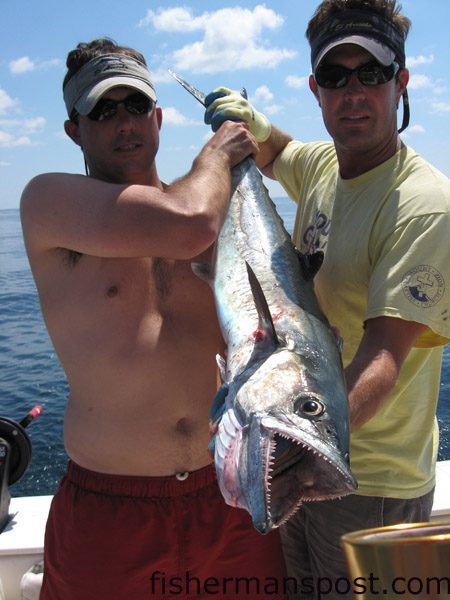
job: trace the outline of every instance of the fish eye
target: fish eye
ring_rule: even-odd
[[[315,397],[308,396],[298,398],[294,403],[294,409],[300,416],[313,417],[319,417],[325,412],[325,408],[324,404]]]

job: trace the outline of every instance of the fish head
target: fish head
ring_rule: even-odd
[[[306,357],[285,348],[272,354],[242,382],[232,382],[227,400],[227,409],[216,435],[216,468],[222,493],[229,504],[246,509],[251,514],[255,528],[263,534],[284,523],[300,506],[302,502],[337,498],[353,492],[356,486],[349,464],[348,402],[343,377],[336,379],[336,373],[324,374],[323,367],[314,370],[310,356]]]

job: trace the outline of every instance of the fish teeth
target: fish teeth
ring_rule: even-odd
[[[284,517],[279,523],[278,526],[284,525],[291,517],[296,512],[299,510],[303,502],[302,500],[299,500],[297,504],[294,505],[290,512],[286,515]]]

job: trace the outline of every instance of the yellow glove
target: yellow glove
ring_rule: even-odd
[[[239,92],[222,87],[215,90],[206,96],[205,101],[206,112],[204,118],[205,123],[211,125],[213,132],[217,130],[223,122],[227,120],[248,122],[250,129],[257,142],[264,142],[269,138],[271,131],[271,124],[265,115],[255,110],[245,97]]]

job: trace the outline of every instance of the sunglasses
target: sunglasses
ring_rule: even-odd
[[[116,115],[119,105],[123,104],[128,113],[135,115],[142,115],[151,112],[154,106],[154,102],[145,95],[139,92],[136,92],[119,101],[111,99],[100,99],[88,115],[88,118],[94,121],[101,121],[110,119]]]
[[[370,62],[353,69],[338,65],[329,65],[319,66],[314,73],[314,77],[317,84],[321,87],[329,89],[336,89],[345,87],[349,82],[351,77],[355,72],[360,83],[365,86],[375,86],[386,83],[392,79],[399,70],[399,66],[395,61],[391,65],[385,66],[375,62]]]

